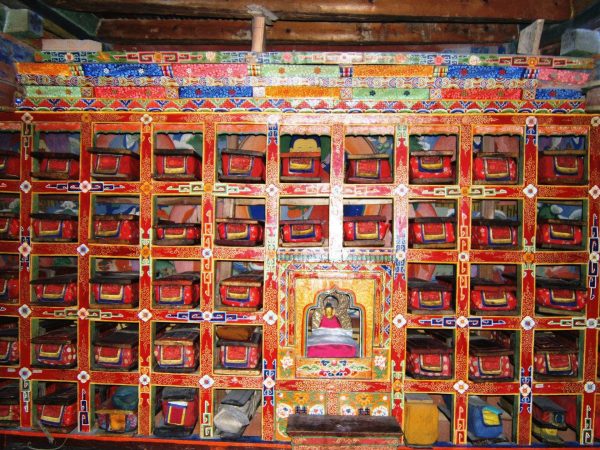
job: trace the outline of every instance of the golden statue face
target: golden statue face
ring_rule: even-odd
[[[302,139],[297,139],[294,143],[293,147],[289,148],[291,152],[319,152],[320,150],[315,139],[311,138],[300,138]]]
[[[333,317],[334,313],[333,307],[329,306],[327,306],[324,311],[326,316],[326,317],[330,318]]]

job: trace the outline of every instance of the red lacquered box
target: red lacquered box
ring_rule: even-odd
[[[538,159],[538,183],[543,184],[567,185],[578,184],[584,184],[585,178],[585,160],[586,154],[585,150],[546,150],[540,152]]]
[[[171,246],[192,245],[197,245],[201,239],[201,224],[191,223],[179,223],[163,221],[160,221],[155,227],[155,238],[154,245],[167,245]]]
[[[110,272],[97,272],[90,280],[95,303],[120,307],[132,307],[137,305],[139,301],[139,273],[131,272],[120,273]]]
[[[93,217],[93,234],[92,239],[98,243],[115,244],[122,244],[135,245],[139,244],[139,216],[130,214],[95,214]]]
[[[229,149],[221,151],[222,161],[222,175],[218,176],[220,181],[231,182],[251,183],[252,182],[259,183],[264,182],[265,176],[265,153],[258,151]]]
[[[0,365],[13,365],[19,363],[19,351],[18,328],[14,327],[15,328],[6,328],[0,329]]]
[[[497,283],[490,280],[478,278],[472,278],[470,284],[470,292],[471,308],[475,311],[481,312],[504,311],[515,311],[517,307],[517,290],[516,285],[512,282],[507,281],[503,283]]]
[[[20,175],[20,154],[17,152],[13,152],[4,150],[0,150],[0,178],[5,179],[19,179]]]
[[[514,352],[510,349],[502,346],[498,343],[492,340],[478,337],[471,337],[469,341],[469,379],[473,381],[511,381],[514,377],[514,368],[511,359]]]
[[[77,426],[78,418],[77,388],[74,384],[72,387],[65,388],[49,394],[37,399],[35,402],[38,420],[44,425],[59,431],[67,432]]]
[[[53,306],[71,306],[77,304],[78,292],[77,273],[72,273],[52,277],[35,279],[30,281],[35,295],[34,299],[35,303],[43,304]]]
[[[452,378],[453,370],[453,351],[442,342],[432,336],[426,335],[409,335],[407,338],[406,372],[411,376],[418,379],[448,379]]]
[[[418,217],[409,219],[409,246],[416,248],[453,248],[456,246],[455,223],[455,217]]]
[[[233,246],[257,246],[263,244],[264,226],[262,221],[247,219],[226,219],[216,218],[218,237],[215,241],[216,245]]]
[[[20,426],[20,402],[19,381],[10,379],[0,385],[0,427],[5,428],[15,428]]]
[[[472,218],[471,237],[471,248],[476,249],[501,248],[518,248],[518,222],[510,220],[496,219],[490,219]]]
[[[474,157],[473,164],[473,179],[475,184],[515,184],[518,180],[518,166],[516,158],[500,153],[489,153],[487,154],[479,154]]]
[[[31,341],[34,345],[35,357],[35,367],[60,368],[71,368],[76,366],[77,362],[77,328],[74,326],[66,326],[51,331],[39,336],[33,338]]]
[[[199,329],[198,325],[191,325],[176,325],[161,332],[154,341],[154,355],[157,366],[155,370],[161,372],[174,372],[178,373],[193,372],[198,368],[199,362]]]
[[[245,370],[256,369],[261,362],[262,351],[261,347],[262,335],[258,332],[254,332],[248,340],[232,340],[219,338],[216,344],[219,350],[219,358],[220,366],[224,369],[240,369]]]
[[[430,281],[411,277],[408,281],[409,309],[414,310],[434,311],[435,312],[451,310],[453,301],[453,283],[442,280]]]
[[[140,167],[139,154],[131,150],[125,149],[117,149],[93,147],[88,149],[88,152],[92,154],[91,176],[96,180],[105,181],[117,180],[126,181],[134,181],[139,179]]]
[[[153,280],[154,298],[158,307],[168,307],[172,306],[183,307],[192,307],[198,305],[200,296],[200,279],[198,274],[192,273],[181,273]]]
[[[283,246],[293,246],[301,244],[303,246],[320,246],[324,243],[323,230],[323,222],[320,220],[280,220],[281,244]]]
[[[19,238],[20,227],[19,220],[19,215],[15,213],[9,212],[0,212],[0,240],[18,240]]]
[[[536,332],[534,339],[534,372],[535,378],[540,380],[558,378],[575,378],[578,374],[578,349],[576,343],[571,339],[552,332]]]
[[[32,177],[41,179],[58,180],[79,180],[79,155],[67,152],[44,152],[37,151],[31,152],[31,156],[38,160],[39,169],[32,172]]]
[[[165,387],[162,391],[161,398],[162,421],[154,429],[154,434],[163,437],[184,437],[190,435],[193,431],[198,418],[199,410],[197,389],[189,388]]]
[[[351,246],[383,246],[385,236],[389,228],[389,222],[386,217],[378,215],[368,215],[362,216],[343,217],[344,245]]]
[[[127,371],[137,367],[138,361],[138,350],[139,334],[137,330],[124,328],[117,330],[113,329],[103,334],[93,341],[93,346],[94,362],[99,369],[106,370],[114,370]]]
[[[263,276],[260,272],[253,274],[245,274],[235,275],[219,282],[219,291],[221,302],[224,306],[256,308],[262,304],[263,290]]]
[[[19,272],[14,270],[5,270],[0,272],[0,303],[11,304],[18,303],[19,297]]]
[[[78,220],[77,216],[66,214],[33,213],[29,215],[31,216],[35,240],[41,242],[76,242],[78,239]]]
[[[536,304],[538,311],[546,313],[565,313],[578,311],[582,311],[589,299],[586,287],[581,284],[579,280],[566,280],[555,278],[536,278]]]
[[[155,173],[153,178],[160,181],[200,181],[202,178],[202,156],[193,149],[154,149],[155,161]]]
[[[364,184],[391,183],[393,179],[391,172],[390,157],[386,154],[370,154],[358,155],[347,155],[348,165],[346,176],[346,183],[353,184]]]
[[[280,153],[281,167],[281,174],[280,178],[281,182],[293,182],[297,181],[306,182],[320,182],[321,166],[321,152],[291,152],[289,153]]]
[[[585,223],[581,221],[571,220],[547,219],[538,219],[536,234],[536,246],[540,248],[562,250],[581,249],[583,241],[583,228]]]
[[[409,163],[409,169],[410,183],[415,184],[450,184],[455,182],[455,176],[454,163],[451,161],[454,156],[454,151],[446,150],[447,151],[416,151],[410,152]]]

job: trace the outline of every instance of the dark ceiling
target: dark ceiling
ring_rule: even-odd
[[[252,35],[251,24],[253,15],[264,15],[270,23],[266,29],[267,50],[340,49],[408,51],[433,50],[454,45],[488,46],[513,42],[518,38],[519,30],[537,19],[545,19],[545,25],[542,45],[547,47],[557,43],[566,28],[576,26],[594,28],[600,6],[597,0],[334,0],[296,2],[288,0],[265,1],[253,0],[5,0],[5,4],[12,7],[21,4],[39,13],[55,26],[55,33],[73,37],[94,39],[121,49],[165,48],[174,47],[185,49],[249,49]]]

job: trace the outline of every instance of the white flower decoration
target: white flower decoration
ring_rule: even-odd
[[[87,310],[87,309],[82,307],[82,308],[79,309],[77,314],[79,319],[82,320],[84,320],[88,318],[89,314]]]
[[[373,409],[371,413],[372,416],[388,416],[389,414],[387,407],[383,406],[378,406],[374,408]]]
[[[468,326],[469,322],[468,318],[464,317],[466,316],[461,316],[456,319],[456,325],[461,328],[464,328]]]
[[[86,382],[90,380],[90,376],[86,371],[82,371],[77,375],[77,379],[83,384],[88,383]]]
[[[406,324],[407,322],[403,315],[402,314],[398,314],[398,315],[394,317],[393,322],[394,325],[399,329],[403,328]]]
[[[214,384],[214,380],[207,374],[203,376],[199,381],[200,386],[205,389],[208,389]]]
[[[464,262],[468,262],[470,257],[468,252],[460,252],[458,256],[459,261]]]
[[[332,189],[332,193],[335,195],[341,195],[342,193],[342,187],[338,185],[334,185]]]
[[[527,384],[522,384],[519,389],[521,396],[526,397],[531,394],[531,386]]]
[[[150,377],[146,374],[142,374],[139,378],[139,381],[141,385],[145,386],[149,385],[151,381]]]
[[[153,120],[152,116],[151,116],[148,114],[143,114],[145,115],[141,116],[140,121],[145,125],[149,125]]]
[[[152,317],[152,313],[148,310],[145,308],[138,313],[138,318],[144,322],[148,322]]]
[[[534,319],[529,316],[525,316],[522,320],[520,324],[523,329],[528,331],[534,328],[535,327],[535,323]]]
[[[293,366],[293,359],[289,356],[286,355],[286,356],[281,359],[281,365],[284,370],[286,370],[289,368]]]
[[[530,127],[532,127],[536,125],[538,121],[537,122],[537,118],[533,116],[528,116],[526,120],[526,125]]]
[[[402,197],[406,196],[408,194],[409,190],[409,189],[406,185],[402,184],[400,184],[395,188],[393,192],[395,196]]]
[[[212,249],[207,247],[202,249],[202,257],[206,259],[212,257]]]
[[[30,246],[27,242],[23,242],[18,248],[19,253],[25,258],[26,258],[30,255],[31,251],[31,247]]]
[[[311,415],[323,415],[325,414],[324,410],[323,405],[314,405],[310,407],[308,414]]]
[[[534,198],[538,192],[536,187],[532,184],[530,184],[524,188],[523,191],[525,195],[529,198]]]
[[[597,319],[593,318],[589,318],[586,320],[586,324],[587,328],[594,329],[597,327],[598,323]]]
[[[24,123],[29,124],[33,121],[33,116],[28,112],[26,112],[22,115],[21,119]]]
[[[279,123],[280,121],[280,116],[275,114],[273,114],[268,116],[267,117],[267,123],[270,125],[274,125]]]
[[[288,405],[283,403],[279,403],[277,406],[276,413],[278,418],[283,419],[287,419],[292,412],[292,408]]]
[[[22,380],[27,380],[32,374],[32,372],[26,367],[24,367],[19,370],[19,376],[20,376]]]
[[[270,185],[266,188],[266,192],[269,196],[273,197],[278,193],[278,189],[275,185],[271,184],[268,184]]]
[[[584,391],[587,393],[594,393],[596,390],[596,385],[594,382],[590,381],[589,381],[585,383],[584,387]]]
[[[25,194],[26,194],[30,191],[32,186],[28,180],[25,180],[21,183],[20,188]]]
[[[272,389],[275,385],[275,381],[271,378],[273,377],[268,377],[264,380],[263,385],[268,389]]]
[[[89,251],[89,248],[84,244],[82,244],[77,247],[77,251],[81,256],[85,256]]]
[[[472,65],[478,65],[480,62],[480,57],[475,55],[471,55],[469,58],[469,64]]]
[[[458,393],[463,394],[469,389],[469,385],[465,382],[462,380],[458,380],[453,386],[453,387]]]
[[[27,318],[32,312],[28,305],[26,304],[25,304],[18,308],[19,315],[20,314],[23,318]]]
[[[594,127],[596,127],[600,125],[600,116],[594,116],[591,120],[591,125]]]
[[[80,183],[80,190],[82,193],[86,193],[89,192],[92,186],[90,182],[86,180],[85,180]]]
[[[278,317],[277,314],[270,310],[263,316],[263,320],[269,325],[274,325],[277,321]]]
[[[381,355],[377,355],[374,359],[374,366],[381,370],[384,370],[386,367],[387,362],[385,357]]]
[[[599,196],[600,198],[600,187],[599,187],[596,185],[595,185],[589,190],[589,194],[595,199],[597,199]]]
[[[205,311],[202,313],[202,317],[204,321],[208,321],[207,322],[212,320],[213,315],[211,311]]]
[[[396,252],[396,260],[401,261],[405,261],[406,259],[406,252],[401,250],[400,250]]]
[[[589,261],[593,263],[598,263],[600,260],[600,254],[597,252],[591,252],[589,255]]]

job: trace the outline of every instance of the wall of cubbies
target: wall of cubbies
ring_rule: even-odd
[[[535,396],[565,396],[576,402],[576,425],[560,434],[564,440],[592,445],[600,431],[594,428],[598,392],[598,219],[600,215],[600,131],[598,118],[587,115],[531,114],[443,114],[203,112],[31,112],[0,113],[1,142],[21,149],[13,174],[0,179],[0,203],[7,219],[0,246],[5,292],[14,286],[0,306],[3,328],[18,327],[18,337],[6,332],[1,339],[17,341],[19,360],[0,365],[1,380],[20,380],[20,423],[10,425],[40,433],[36,400],[54,381],[76,385],[78,423],[56,432],[99,436],[98,401],[105,386],[122,385],[138,388],[137,437],[157,435],[161,387],[191,387],[198,395],[198,420],[187,439],[216,439],[213,418],[226,390],[243,388],[260,391],[263,405],[248,428],[249,439],[287,440],[284,418],[305,408],[324,414],[358,413],[358,406],[375,414],[393,414],[402,424],[406,399],[412,394],[427,393],[447,412],[440,420],[440,442],[466,444],[469,396],[503,401],[513,414],[503,414],[507,440],[522,445],[538,442],[533,435],[532,412]],[[346,373],[320,368],[316,374],[299,355],[304,348],[299,309],[303,279],[336,277],[338,287],[375,285],[374,301],[362,308],[368,319],[360,360],[367,369],[347,358]],[[157,366],[155,349],[160,332],[174,324],[188,324],[199,331],[199,364],[180,371]],[[452,356],[448,374],[432,380],[408,372],[407,342],[423,330],[447,343]],[[582,310],[557,312],[535,301],[543,280],[556,268],[578,276],[590,296]],[[225,324],[260,332],[261,363],[249,369],[227,367],[220,358],[217,334]],[[295,136],[318,136],[323,153],[319,163],[328,168],[317,180],[301,181],[285,178],[283,148],[289,149]],[[541,345],[550,330],[576,346],[577,370],[557,377],[535,375],[534,341]],[[369,183],[351,182],[349,149],[357,137],[386,145],[392,172]],[[498,381],[478,378],[470,359],[481,336],[507,341],[514,372]],[[93,345],[112,323],[134,334],[132,341],[138,350],[127,367],[116,370],[99,367]],[[235,273],[234,263],[262,273],[262,299],[257,307],[225,306],[219,291],[222,282]],[[165,180],[159,166],[166,139],[180,139],[183,132],[202,157],[193,179]],[[65,370],[40,364],[35,339],[59,325],[75,324],[73,363]],[[199,303],[172,307],[161,305],[156,288],[161,270],[174,270],[193,273],[198,277]],[[257,140],[250,148],[264,155],[265,175],[246,184],[223,174],[227,151],[241,138]],[[306,206],[319,207],[324,238],[311,247],[282,242],[283,220]],[[344,240],[344,217],[357,206],[378,213],[390,227],[383,238],[363,247]],[[573,150],[575,141],[583,163],[580,182],[561,185],[547,178],[541,159],[560,146]],[[435,183],[423,183],[411,167],[412,157],[440,140],[454,174]],[[232,219],[264,222],[264,242],[255,246],[225,245],[218,226]],[[453,294],[435,310],[415,304],[412,294],[424,272],[451,283]],[[95,155],[115,139],[131,151],[127,177],[103,174]],[[158,230],[175,217],[176,208],[198,211],[199,232],[178,241],[161,240]],[[130,287],[131,299],[116,307],[102,301],[93,279],[106,271],[120,273],[118,293]],[[46,273],[67,277],[76,272],[72,295],[65,306],[51,302],[52,292],[37,289]],[[561,222],[581,228],[578,242],[566,248],[545,243],[544,224]],[[454,223],[455,239],[442,242],[418,238],[415,226],[434,216],[448,218],[434,223]],[[509,174],[494,181],[479,178],[482,154],[499,152],[510,157]],[[101,238],[97,218],[111,214],[135,222],[118,243]],[[489,286],[493,279],[511,287],[510,307],[489,310],[478,286]],[[79,169],[47,168],[38,152],[61,139],[69,154],[59,160],[77,162]],[[491,234],[480,238],[475,231],[498,219],[511,230],[490,250]],[[39,225],[52,214],[63,214],[60,242],[49,225]],[[63,169],[67,179],[51,179]]]

